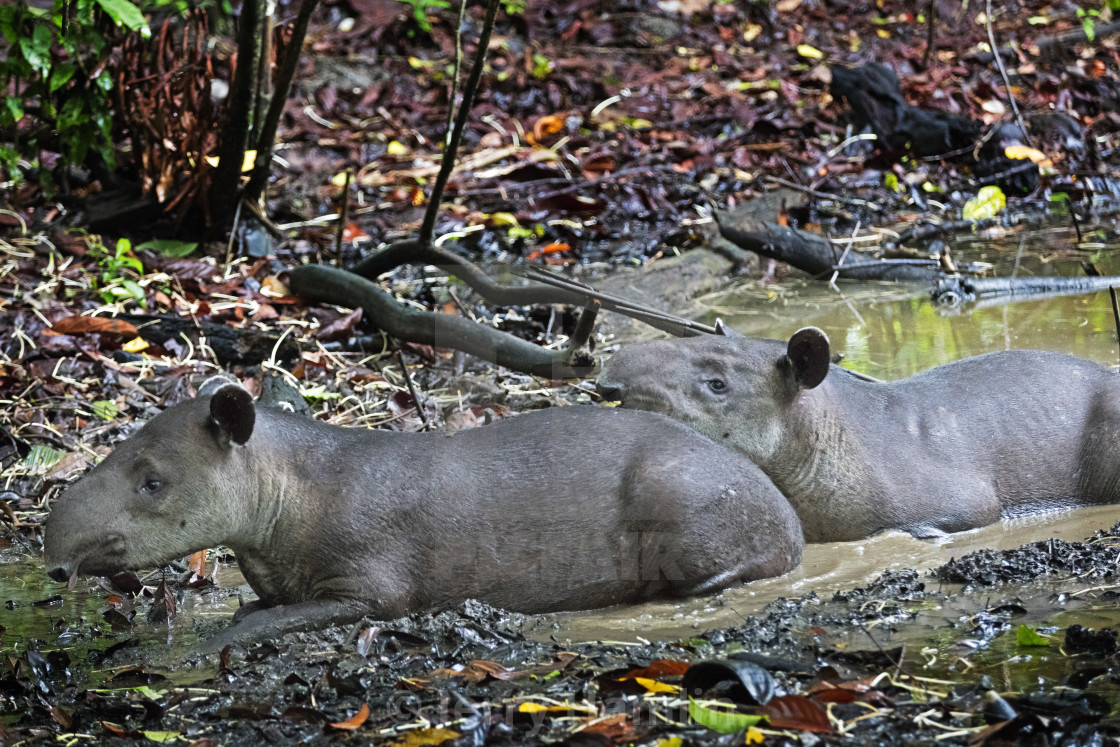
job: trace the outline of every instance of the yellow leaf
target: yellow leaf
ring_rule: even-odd
[[[876,32],[879,37],[885,39],[890,38],[890,32],[884,29],[877,29]]]
[[[520,225],[515,215],[507,212],[500,212],[490,215],[490,222],[492,226],[499,227],[515,227]]]
[[[811,46],[806,44],[802,44],[797,47],[798,54],[803,57],[815,59],[820,59],[824,56],[822,52]]]
[[[330,182],[332,186],[339,187],[345,187],[346,182],[347,178],[347,172],[343,171],[336,174],[331,178]]]
[[[652,679],[640,677],[635,677],[634,680],[651,693],[667,693],[674,694],[679,692],[679,688],[675,686]]]
[[[136,337],[121,346],[123,351],[131,353],[138,353],[148,348],[150,344],[141,337]]]
[[[764,742],[765,736],[762,732],[751,727],[747,729],[745,737],[745,744],[749,745],[752,744],[760,744]]]
[[[410,154],[410,149],[405,145],[393,139],[387,146],[387,154],[395,156],[406,156]]]
[[[519,704],[518,709],[519,713],[528,713],[528,714],[549,712],[556,713],[558,712],[565,713],[573,711],[582,713],[595,714],[596,710],[592,707],[573,703],[569,703],[558,705],[549,705],[528,701]]]
[[[246,173],[253,170],[255,161],[257,154],[257,150],[248,150],[243,153],[242,173]],[[217,168],[221,159],[217,156],[206,156],[204,160],[212,167]]]
[[[419,747],[439,745],[450,740],[459,738],[461,734],[452,730],[443,728],[429,728],[407,732],[404,740],[392,743],[392,747]]]
[[[521,713],[538,713],[550,711],[550,707],[536,702],[523,702],[518,707],[518,711]]]
[[[1037,149],[1022,145],[1010,145],[1005,150],[1005,155],[1009,158],[1014,160],[1025,159],[1029,158],[1032,161],[1043,166],[1048,166],[1052,165],[1046,155]]]

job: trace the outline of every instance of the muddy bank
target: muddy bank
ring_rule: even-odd
[[[115,737],[200,744],[317,741],[400,744],[610,744],[720,744],[738,741],[700,723],[731,729],[748,723],[713,719],[708,699],[735,703],[735,714],[768,716],[749,728],[772,744],[910,743],[989,744],[1115,744],[1120,732],[1108,716],[1120,701],[1115,633],[1100,630],[1115,622],[1119,525],[1081,541],[1046,540],[1006,551],[977,550],[936,568],[887,571],[862,588],[779,599],[735,624],[686,638],[634,643],[569,643],[553,619],[514,615],[471,601],[451,611],[301,634],[208,658],[184,654],[183,643],[227,624],[227,615],[216,616],[189,631],[146,622],[151,603],[141,597],[131,621],[114,618],[112,597],[78,614],[66,605],[40,607],[41,630],[4,635],[0,679],[0,737],[4,743],[97,742]],[[213,592],[175,590],[180,602]],[[693,696],[691,719],[684,684]]]

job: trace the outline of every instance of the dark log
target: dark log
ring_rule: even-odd
[[[727,239],[741,248],[787,263],[816,277],[830,277],[834,272],[844,279],[935,283],[940,276],[940,264],[935,260],[921,260],[899,259],[895,260],[869,259],[860,256],[854,259],[850,256],[840,263],[841,255],[827,239],[818,235],[768,222],[748,222],[736,225],[729,223],[735,218],[727,214],[716,214],[720,232]]]
[[[281,361],[294,359],[300,354],[297,344],[289,338],[280,339],[276,336],[262,333],[250,327],[238,328],[219,322],[168,316],[132,314],[118,317],[136,326],[141,337],[150,343],[162,345],[172,340],[182,343],[184,335],[193,345],[197,345],[203,336],[208,347],[212,349],[219,362],[225,364],[256,365],[274,356]]]

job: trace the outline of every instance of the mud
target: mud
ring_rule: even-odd
[[[772,705],[739,705],[740,712],[776,712],[774,703],[797,703],[805,711],[753,727],[772,744],[976,744],[1116,744],[1120,730],[1110,715],[1120,702],[1120,662],[1115,655],[1115,633],[1102,623],[1114,620],[1120,524],[1080,541],[1048,540],[1004,551],[978,550],[931,570],[903,569],[884,572],[870,583],[822,598],[813,593],[776,600],[738,623],[685,638],[629,643],[566,642],[554,619],[510,614],[481,603],[467,602],[453,610],[296,635],[210,658],[183,653],[183,643],[227,623],[219,615],[189,631],[146,623],[148,602],[141,597],[130,625],[114,629],[95,614],[74,615],[65,605],[48,611],[46,628],[15,640],[5,634],[0,672],[0,742],[11,744],[99,742],[116,738],[219,744],[322,742],[403,743],[408,733],[447,744],[607,744],[619,737],[636,744],[660,744],[672,736],[697,746],[743,742],[690,721],[680,673],[686,665],[713,660],[772,681]],[[681,668],[638,681],[621,676],[658,660],[678,661]],[[1042,634],[1042,645],[1023,645],[1019,625]],[[826,715],[827,730],[808,730],[817,711]],[[200,597],[200,591],[178,589],[177,599]],[[705,696],[742,697],[718,688]]]

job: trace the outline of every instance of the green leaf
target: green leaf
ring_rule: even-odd
[[[140,733],[148,739],[154,742],[163,743],[178,741],[183,738],[181,733],[172,731],[165,731],[145,730]]]
[[[725,710],[712,708],[702,705],[692,698],[689,698],[689,716],[695,722],[709,729],[726,734],[731,734],[746,730],[766,719],[765,715],[751,715]]]
[[[129,295],[134,299],[142,306],[146,306],[146,302],[145,293],[142,287],[134,281],[127,279],[123,279],[120,284],[127,290]]]
[[[116,402],[112,400],[99,400],[92,403],[92,408],[95,415],[105,420],[111,420],[118,414],[118,408]]]
[[[149,36],[150,32],[145,19],[137,6],[127,0],[97,0],[98,5],[106,12],[117,26],[123,26],[134,31],[140,31],[145,36]]]
[[[188,256],[198,248],[198,242],[190,242],[167,239],[154,239],[142,243],[136,247],[139,250],[149,250],[164,256],[175,258],[180,258]]]
[[[5,102],[7,111],[13,122],[17,122],[21,120],[24,115],[24,111],[22,107],[22,103],[19,97],[15,96],[7,96]]]
[[[49,91],[55,92],[69,81],[75,73],[77,68],[74,64],[65,63],[55,66],[51,73],[49,81]]]
[[[979,221],[993,218],[1006,208],[1006,198],[999,186],[987,186],[980,189],[975,197],[967,201],[962,210],[962,217],[967,220]]]
[[[51,63],[50,49],[53,39],[53,34],[50,27],[44,24],[36,24],[30,36],[21,36],[19,40],[19,47],[24,57],[31,65],[34,70],[45,75],[49,71]]]
[[[24,460],[24,464],[32,474],[43,474],[58,463],[67,453],[50,447],[45,445],[35,445],[31,449],[27,456]]]
[[[1035,631],[1029,628],[1025,625],[1021,624],[1017,630],[1017,644],[1020,646],[1030,647],[1049,646],[1049,640]]]

